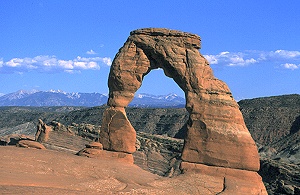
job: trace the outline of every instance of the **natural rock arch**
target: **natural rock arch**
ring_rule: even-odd
[[[103,145],[104,149],[128,153],[133,153],[135,150],[135,144],[136,136],[135,131],[126,117],[125,107],[130,103],[134,96],[134,94],[140,87],[144,77],[152,70],[158,68],[162,68],[166,76],[171,77],[185,93],[186,103],[186,108],[190,115],[188,121],[184,147],[182,154],[182,161],[189,163],[193,163],[257,171],[259,170],[259,158],[256,146],[249,132],[246,127],[241,113],[238,106],[226,84],[222,81],[215,78],[207,60],[200,54],[199,50],[201,46],[200,39],[198,35],[172,30],[157,28],[148,28],[136,30],[131,32],[129,37],[123,46],[116,55],[111,67],[108,81],[109,91],[108,109],[104,113],[102,123],[100,139]]]

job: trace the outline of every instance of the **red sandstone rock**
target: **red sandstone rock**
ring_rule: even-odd
[[[127,140],[134,137],[134,130],[127,119],[125,113],[122,108],[126,107],[133,98],[135,93],[141,85],[143,79],[152,69],[162,68],[166,76],[173,78],[174,80],[185,93],[186,99],[186,107],[190,115],[187,134],[183,151],[182,159],[187,162],[200,163],[217,166],[257,171],[259,170],[259,158],[256,146],[244,123],[243,117],[236,102],[233,98],[228,86],[222,81],[215,78],[207,60],[200,54],[198,50],[201,46],[200,37],[196,35],[172,30],[156,28],[150,28],[132,31],[129,37],[116,56],[111,67],[108,83],[109,89],[109,97],[108,104],[110,107],[104,114],[102,125],[103,147],[111,150],[129,152],[129,148],[133,149],[134,139]],[[113,109],[119,109],[120,107],[122,111],[121,120],[117,117],[113,117],[114,112]],[[122,136],[115,132],[117,131],[122,132]]]
[[[7,135],[0,138],[0,142],[4,145],[16,145],[18,144],[20,140],[33,140],[32,136],[25,135],[21,134],[9,134],[11,135]]]
[[[44,145],[38,142],[30,140],[20,140],[17,145],[18,147],[29,148],[44,149],[46,149]]]
[[[86,148],[100,149],[101,151],[103,149],[103,145],[101,143],[97,142],[92,142],[88,144],[86,144]]]
[[[107,150],[123,152],[127,153],[131,153],[135,152],[136,148],[135,146],[136,140],[136,133],[134,129],[128,120],[125,112],[124,108],[108,108],[103,114],[102,124],[100,134],[100,141],[103,145],[103,148]]]
[[[133,156],[132,154],[128,154],[123,152],[118,152],[102,150],[97,149],[93,148],[85,148],[77,153],[77,155],[81,156],[85,156],[91,158],[96,158],[108,160],[113,160],[126,163],[133,164],[134,161]]]
[[[266,194],[261,185],[255,182],[261,180],[254,172],[239,170],[233,170],[226,168],[214,167],[202,165],[198,173],[194,170],[189,171],[184,168],[185,173],[172,178],[160,177],[145,171],[135,165],[118,161],[115,158],[104,155],[108,158],[86,158],[62,152],[48,150],[24,149],[13,147],[0,147],[0,152],[1,156],[0,167],[1,176],[0,179],[0,194],[145,194],[184,195],[188,194],[211,195],[221,194],[248,195],[264,195]]]
[[[223,180],[223,187],[222,191],[217,194],[232,194],[239,195],[250,194],[263,195],[267,195],[267,192],[263,184],[262,179],[256,172],[236,169],[220,167],[210,166],[199,164],[184,162],[182,162],[181,167],[185,174],[190,172],[213,177],[217,180]]]
[[[37,131],[35,135],[35,140],[42,143],[42,142],[46,142],[48,141],[50,132],[52,129],[51,127],[46,125],[40,118],[38,121],[37,127]]]

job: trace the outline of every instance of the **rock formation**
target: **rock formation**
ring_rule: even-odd
[[[103,145],[104,149],[120,152],[131,153],[135,152],[135,143],[136,135],[134,130],[127,118],[125,108],[133,98],[135,93],[140,87],[144,78],[151,70],[159,68],[163,69],[165,75],[172,78],[185,93],[186,103],[186,108],[189,113],[189,118],[187,124],[187,133],[182,154],[182,161],[181,168],[187,172],[196,169],[191,167],[200,167],[204,166],[224,168],[224,178],[228,172],[227,168],[241,171],[245,175],[251,178],[256,178],[254,183],[263,195],[266,191],[259,176],[255,171],[259,171],[259,157],[257,148],[245,124],[238,105],[234,99],[227,85],[219,79],[215,78],[207,60],[197,51],[201,48],[200,37],[193,34],[172,30],[156,28],[149,28],[136,30],[131,32],[129,37],[115,57],[111,67],[108,82],[109,90],[108,109],[104,112],[101,129],[100,140]],[[214,169],[207,169],[214,172]]]
[[[20,140],[16,145],[17,147],[30,148],[42,149],[46,149],[44,145],[36,141],[26,139],[24,140]]]
[[[134,129],[127,118],[126,113],[124,107],[113,107],[106,109],[104,113],[103,114],[102,124],[100,134],[100,141],[103,145],[104,149],[120,152],[131,153],[135,152],[136,148],[135,147],[136,138],[136,134]]]
[[[99,142],[92,142],[90,143],[85,145],[86,147],[78,152],[77,155],[81,156],[85,156],[91,158],[112,159],[115,161],[125,162],[126,163],[133,164],[134,161],[133,156],[132,154],[129,154],[121,152],[115,152],[111,151],[103,150],[103,145]]]
[[[10,134],[12,135],[3,136],[5,137],[0,137],[0,146],[11,146],[13,145],[18,147],[29,148],[41,149],[45,149],[45,146],[42,144],[36,141],[32,138],[32,136],[25,135],[21,134]]]
[[[259,158],[256,146],[251,136],[246,127],[241,113],[237,104],[233,98],[229,89],[225,83],[215,78],[208,62],[198,51],[201,46],[200,41],[200,37],[196,35],[173,30],[152,28],[132,31],[129,37],[116,56],[111,67],[108,83],[109,89],[109,96],[108,105],[111,107],[104,113],[102,127],[102,142],[105,149],[133,153],[135,133],[128,120],[124,111],[124,107],[128,105],[141,85],[143,79],[151,70],[159,68],[163,69],[166,76],[171,77],[185,93],[186,99],[186,108],[190,114],[187,127],[188,129],[182,156],[182,159],[187,162],[200,163],[210,165],[234,168],[257,171],[259,170]],[[114,128],[126,135],[117,139],[114,138]]]
[[[50,126],[47,126],[40,118],[38,121],[36,134],[35,135],[35,141],[37,141],[41,143],[43,142],[47,142],[49,138],[50,131],[52,130]]]

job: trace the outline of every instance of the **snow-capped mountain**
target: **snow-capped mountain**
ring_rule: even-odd
[[[175,93],[171,93],[167,95],[153,95],[145,93],[141,93],[136,95],[135,94],[135,98],[142,99],[142,98],[146,98],[159,99],[172,100],[177,98],[181,99],[183,99],[176,94]]]
[[[27,96],[35,93],[39,91],[37,90],[29,90],[31,91],[23,90],[19,90],[19,91],[12,93],[7,94],[2,96],[2,98],[9,100],[20,99],[27,97]]]
[[[35,90],[25,91],[27,90],[19,90],[19,91],[7,94],[0,96],[0,106],[81,106],[88,107],[99,106],[107,103],[108,95],[103,94],[99,93],[85,93],[73,92],[71,93],[58,90],[41,91]],[[133,100],[129,105],[133,107],[184,107],[185,103],[185,99],[176,95],[176,94],[161,95],[141,94],[137,94]]]
[[[185,99],[181,97],[176,94],[172,93],[167,95],[154,95],[143,93],[139,94],[137,94],[129,105],[129,106],[136,107],[184,107],[185,105]]]
[[[7,94],[0,97],[0,106],[85,106],[89,107],[99,105],[105,104],[107,100],[107,96],[99,93],[70,93],[59,90],[40,91],[34,90],[30,91],[20,90],[19,91],[12,93]]]

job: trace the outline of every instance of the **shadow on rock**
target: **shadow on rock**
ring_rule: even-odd
[[[290,130],[290,134],[293,134],[299,131],[300,129],[300,116],[299,116],[297,117],[296,118],[294,122],[293,122],[291,127]]]

